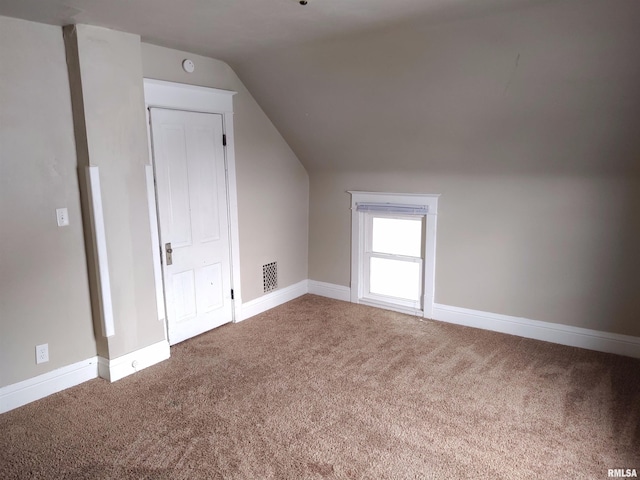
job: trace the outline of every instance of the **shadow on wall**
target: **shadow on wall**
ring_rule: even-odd
[[[620,331],[624,325],[640,325],[640,182],[640,178],[634,178],[627,183],[623,189],[622,202],[619,211],[610,213],[616,218],[616,222],[619,228],[615,235],[615,240],[612,244],[614,251],[610,277],[605,279],[606,288],[602,293],[602,305],[606,319],[604,324],[610,326],[610,331]],[[636,335],[640,336],[640,331],[636,331]]]
[[[540,185],[538,199],[530,192],[528,201],[514,208],[521,215],[512,215],[503,226],[493,225],[497,230],[510,230],[514,249],[509,260],[504,260],[502,265],[513,269],[510,276],[504,275],[503,281],[507,305],[513,297],[520,297],[518,303],[534,314],[528,318],[578,326],[603,331],[640,336],[640,250],[637,245],[640,234],[640,178],[636,177],[576,177],[548,178]],[[514,195],[510,201],[519,203],[519,196]]]

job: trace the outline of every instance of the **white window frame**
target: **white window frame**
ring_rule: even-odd
[[[402,312],[426,318],[432,318],[433,312],[435,285],[435,269],[436,235],[438,200],[441,195],[433,194],[410,194],[375,192],[349,191],[352,198],[351,206],[352,214],[351,269],[351,302],[365,304]],[[414,302],[388,298],[368,292],[368,283],[369,263],[371,246],[367,244],[369,225],[373,216],[393,218],[423,217],[424,219],[422,276],[423,286],[421,302]],[[427,214],[413,215],[386,213],[372,214],[368,212],[357,210],[358,204],[382,204],[425,207]]]

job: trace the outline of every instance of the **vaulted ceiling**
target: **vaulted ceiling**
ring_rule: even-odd
[[[147,42],[226,60],[241,78],[309,171],[331,169],[498,173],[556,174],[561,173],[640,173],[640,123],[638,119],[640,72],[637,50],[640,40],[640,1],[631,0],[309,0],[305,7],[295,0],[1,0],[0,14],[51,24],[86,23],[139,34]]]
[[[139,34],[147,42],[184,50],[232,62],[239,56],[258,51],[266,47],[287,46],[312,39],[325,38],[365,28],[384,25],[417,16],[426,17],[433,22],[483,13],[497,9],[529,4],[539,4],[549,0],[310,0],[305,7],[297,0],[93,0],[3,0],[0,4],[0,14],[39,22],[60,25],[83,23]]]

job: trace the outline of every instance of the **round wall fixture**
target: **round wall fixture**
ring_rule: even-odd
[[[182,67],[185,72],[189,73],[193,73],[195,69],[195,65],[193,61],[190,59],[184,59],[182,63]]]

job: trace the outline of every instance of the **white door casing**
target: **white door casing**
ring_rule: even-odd
[[[148,114],[150,108],[154,107],[195,112],[222,114],[224,131],[227,141],[225,149],[226,173],[229,213],[231,257],[231,277],[234,294],[233,309],[233,321],[240,321],[242,317],[242,300],[240,262],[239,228],[235,160],[233,110],[233,97],[238,92],[145,78],[144,83],[145,102]],[[152,240],[154,255],[154,266],[157,297],[158,320],[166,324],[164,291],[161,270],[158,232],[152,227]],[[150,216],[155,219],[156,201],[153,183],[151,142],[149,142],[149,165],[148,165]],[[151,133],[149,128],[149,139]]]
[[[155,168],[160,238],[163,262],[163,278],[169,339],[169,344],[175,344],[233,320],[231,290],[231,263],[227,193],[223,142],[223,124],[221,115],[152,108],[150,112],[153,154]]]

